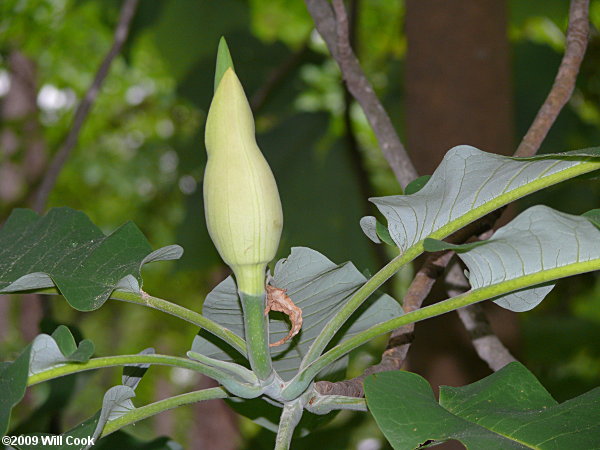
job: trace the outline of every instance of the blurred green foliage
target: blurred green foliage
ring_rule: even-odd
[[[206,292],[227,274],[209,240],[204,223],[201,189],[204,162],[203,127],[212,92],[213,65],[219,37],[226,34],[237,71],[255,108],[259,144],[271,164],[281,192],[285,221],[280,257],[288,254],[290,246],[311,246],[336,262],[352,259],[358,268],[373,271],[381,264],[381,256],[362,234],[357,220],[373,210],[360,187],[365,182],[371,196],[398,193],[398,185],[383,159],[363,113],[356,105],[347,106],[337,66],[329,59],[324,44],[315,33],[302,0],[165,0],[141,2],[123,53],[115,62],[80,136],[79,142],[51,195],[49,207],[65,205],[85,211],[106,233],[133,219],[156,248],[176,242],[187,251],[181,261],[147,267],[144,290],[199,310]],[[0,88],[7,83],[9,54],[18,49],[35,63],[40,123],[49,152],[55,152],[67,133],[77,101],[83,96],[111,42],[121,2],[90,0],[3,0],[0,9]],[[562,282],[541,307],[523,316],[523,360],[560,401],[600,384],[600,280],[593,276]],[[567,3],[560,0],[537,2],[510,1],[509,34],[512,46],[516,141],[526,130],[550,88],[564,48]],[[93,340],[100,355],[134,353],[152,344],[160,353],[185,354],[197,330],[170,317],[129,304],[108,304],[99,311],[83,314],[71,310],[62,299],[52,299],[53,318],[60,323],[76,324],[84,336]],[[403,131],[403,101],[402,68],[406,47],[403,2],[381,1],[359,2],[356,52],[399,130]],[[600,36],[600,1],[591,1],[594,32],[575,93],[543,145],[542,152],[564,151],[600,143]],[[363,438],[382,439],[366,415],[339,414],[324,431],[298,442],[298,448],[355,448]],[[105,388],[118,382],[119,372],[109,370],[80,375],[65,387],[78,396],[62,419],[70,426],[96,410]],[[570,213],[580,213],[598,206],[598,183],[577,180],[527,199],[523,204],[544,203]],[[197,386],[198,379],[173,369],[153,367],[138,389],[135,403],[141,405],[165,396],[165,381],[172,395]],[[0,344],[0,355],[10,357],[26,343],[18,333],[19,310],[13,301],[9,323],[14,324]],[[174,439],[187,447],[194,418],[190,407],[173,411]],[[241,428],[248,448],[268,448],[273,435],[244,421]],[[15,424],[57,392],[54,385],[35,388],[28,405],[15,419]],[[357,374],[376,358],[384,342],[377,342],[353,357],[352,370]],[[349,147],[343,112],[348,106],[358,150]],[[132,433],[147,438],[154,436],[151,419],[136,426]],[[359,159],[370,179],[361,180],[352,158]],[[397,295],[406,281],[396,283]]]

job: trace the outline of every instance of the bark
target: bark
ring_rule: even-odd
[[[489,152],[511,154],[514,150],[512,95],[510,79],[510,64],[506,25],[507,17],[506,2],[491,0],[472,1],[460,0],[449,2],[442,0],[407,0],[406,22],[405,26],[408,44],[405,81],[406,95],[407,138],[409,151],[420,174],[431,174],[440,162],[446,151],[457,145],[468,144]],[[467,333],[455,314],[417,324],[415,347],[409,354],[409,368],[422,374],[436,387],[441,384],[462,385],[476,380],[489,373],[489,369],[477,357]],[[490,322],[500,325],[497,330],[503,339],[515,342],[516,319],[514,314],[492,308],[494,315]],[[444,290],[436,289],[428,301],[445,298]]]
[[[506,2],[496,0],[457,0],[450,2],[443,0],[407,0],[406,23],[405,27],[408,43],[406,69],[406,105],[408,149],[420,174],[432,173],[446,151],[456,145],[469,144],[490,152],[508,154],[513,152],[512,94],[510,78],[509,45],[506,34]]]

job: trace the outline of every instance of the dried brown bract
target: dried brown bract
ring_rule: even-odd
[[[291,324],[291,328],[288,335],[276,342],[269,345],[271,347],[280,346],[298,334],[302,326],[302,310],[294,304],[290,297],[286,293],[286,289],[282,289],[268,285],[266,286],[267,296],[267,303],[264,314],[267,315],[271,310],[281,312],[285,314],[289,317]]]

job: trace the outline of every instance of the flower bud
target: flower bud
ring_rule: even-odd
[[[221,74],[207,117],[205,138],[208,160],[204,176],[204,200],[206,221],[210,236],[223,260],[233,270],[239,290],[255,296],[264,292],[266,266],[275,256],[279,243],[283,222],[282,208],[275,179],[256,142],[253,116],[242,86],[231,65]]]

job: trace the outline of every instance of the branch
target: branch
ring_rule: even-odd
[[[532,156],[536,154],[548,132],[564,106],[572,96],[577,76],[587,47],[589,31],[589,22],[588,18],[589,8],[589,0],[572,0],[569,13],[569,22],[566,39],[566,48],[553,85],[544,103],[538,112],[532,124],[515,152],[514,156]]]
[[[400,370],[403,364],[414,337],[414,322],[393,330],[388,340],[388,344],[380,363],[370,367],[361,375],[352,379],[338,382],[319,381],[315,383],[315,388],[321,395],[341,395],[353,397],[364,397],[363,380],[370,374],[393,370]],[[441,254],[435,254],[428,257],[426,261],[413,279],[403,300],[403,309],[405,313],[419,309],[439,276],[443,273],[446,266],[454,254],[452,251]]]
[[[115,30],[112,46],[102,62],[96,74],[92,83],[86,92],[84,97],[76,109],[71,128],[62,146],[55,155],[34,198],[33,209],[39,213],[44,211],[50,193],[54,187],[59,175],[71,152],[77,143],[81,129],[96,99],[113,61],[120,51],[128,36],[130,25],[140,0],[125,0],[121,9],[118,25]]]
[[[516,359],[493,332],[491,325],[484,311],[483,307],[479,304],[474,304],[456,311],[470,336],[474,347],[479,357],[488,364],[493,371],[497,371],[509,363],[516,361]],[[445,281],[449,286],[447,291],[449,296],[452,297],[462,294],[469,289],[469,285],[462,271],[462,267],[458,263],[453,264],[446,277]]]
[[[530,129],[513,156],[531,156],[536,153],[551,126],[571,95],[587,43],[589,29],[588,20],[589,0],[572,0],[570,10],[566,49],[553,86],[548,96]],[[380,363],[367,369],[364,374],[354,379],[335,383],[327,382],[317,382],[315,387],[322,394],[357,396],[363,396],[362,382],[368,374],[401,368],[413,338],[413,327],[409,325],[393,330]],[[494,334],[482,308],[478,305],[472,305],[459,310],[459,316],[472,338],[474,346],[479,355],[494,371],[515,359]],[[450,258],[431,255],[417,274],[411,284],[404,300],[404,306],[408,311],[419,307],[428,295],[435,281],[449,262]],[[328,4],[318,0],[305,0],[320,33],[328,44],[333,56],[338,60],[337,49],[333,50],[329,42],[333,40],[333,31],[335,23]],[[479,235],[486,230],[486,222],[491,225],[500,217],[502,210],[491,213],[458,232],[448,240],[454,243],[463,243],[472,236]],[[467,283],[462,272],[453,274],[447,281],[458,283]],[[341,0],[333,0],[337,10],[343,8]],[[438,265],[438,270],[431,270],[432,265]],[[364,109],[370,121],[369,113]]]
[[[407,152],[399,138],[388,115],[376,95],[372,86],[366,77],[350,45],[349,38],[347,14],[342,0],[333,0],[335,15],[329,3],[325,0],[305,0],[309,12],[313,18],[317,30],[325,41],[333,57],[337,61],[348,89],[361,106],[375,134],[384,156],[394,173],[403,188],[410,182],[417,177],[417,173]]]

